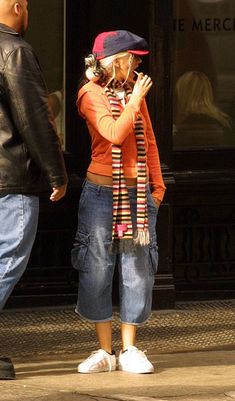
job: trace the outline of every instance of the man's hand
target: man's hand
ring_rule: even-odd
[[[60,200],[65,195],[67,187],[67,184],[64,185],[59,187],[54,187],[52,188],[52,192],[50,198],[51,201],[54,202]]]

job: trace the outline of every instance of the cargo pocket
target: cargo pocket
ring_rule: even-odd
[[[157,273],[158,261],[158,247],[156,241],[155,241],[151,243],[149,247],[150,265],[150,274],[154,275],[155,274]]]
[[[86,258],[88,250],[89,240],[89,234],[86,234],[78,231],[76,235],[74,246],[71,252],[71,261],[72,265],[76,270],[81,271],[88,271],[88,263],[86,262]]]

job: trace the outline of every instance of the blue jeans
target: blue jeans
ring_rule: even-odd
[[[26,268],[34,241],[36,235],[39,209],[39,200],[37,196],[29,196],[18,194],[10,194],[12,195],[0,196],[0,310],[2,310],[14,287],[24,272]]]
[[[80,200],[78,216],[78,227],[74,247],[72,251],[72,264],[79,272],[79,281],[78,302],[76,310],[81,316],[93,322],[104,322],[112,319],[112,284],[115,266],[118,266],[119,276],[120,315],[122,323],[139,324],[147,320],[151,312],[152,300],[152,292],[154,281],[154,275],[157,271],[158,255],[156,236],[156,226],[157,208],[148,188],[148,213],[150,237],[150,244],[146,246],[135,246],[131,251],[120,253],[110,252],[110,247],[112,240],[112,215],[113,207],[112,188],[97,185],[86,181]],[[128,188],[133,226],[134,232],[136,227],[136,188]]]

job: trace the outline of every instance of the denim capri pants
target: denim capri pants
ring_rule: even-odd
[[[148,213],[150,237],[150,244],[146,246],[134,246],[133,250],[123,253],[110,252],[110,247],[112,240],[112,222],[113,202],[112,187],[102,186],[85,181],[79,204],[78,217],[78,227],[74,246],[72,250],[72,266],[79,271],[79,280],[78,299],[76,311],[80,316],[95,323],[108,321],[112,320],[112,292],[114,269],[118,267],[119,277],[119,286],[120,318],[123,323],[138,324],[145,322],[151,314],[152,300],[152,293],[154,282],[154,276],[157,270],[158,258],[156,235],[156,221],[158,209],[151,195],[149,187],[147,188]],[[136,187],[128,187],[130,201],[133,229],[136,230]]]

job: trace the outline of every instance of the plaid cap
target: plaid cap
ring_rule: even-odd
[[[95,55],[98,60],[107,57],[111,56],[118,53],[126,51],[133,54],[140,55],[144,55],[149,54],[148,45],[145,39],[125,30],[119,30],[115,31],[112,31],[100,33],[95,39],[92,51]]]

